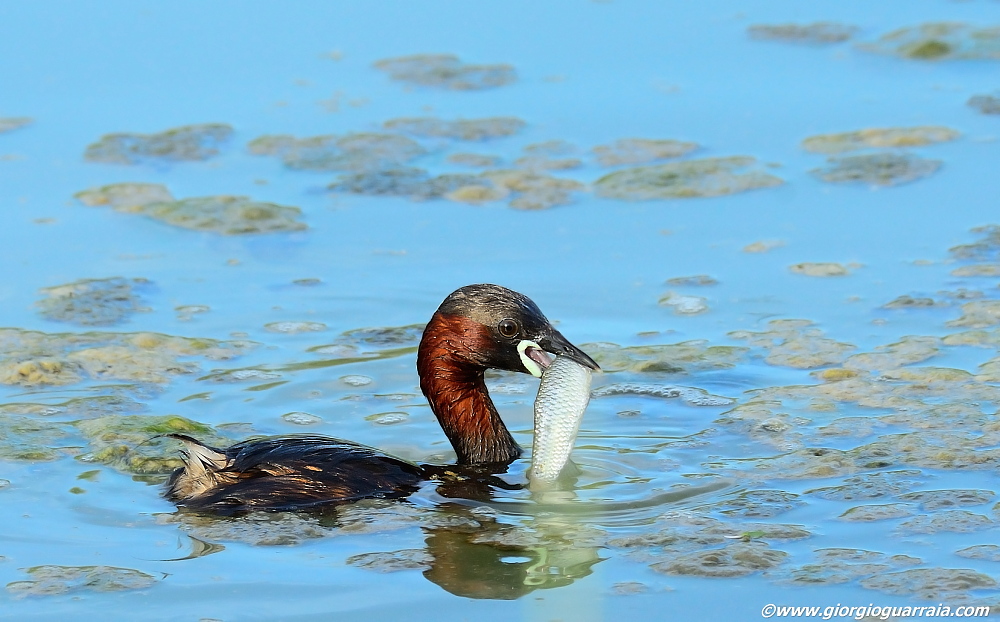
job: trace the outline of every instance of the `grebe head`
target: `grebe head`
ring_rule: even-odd
[[[508,463],[520,455],[521,451],[500,418],[488,394],[484,379],[484,371],[491,368],[531,374],[539,377],[552,360],[549,354],[562,355],[592,369],[599,369],[597,363],[558,332],[530,298],[498,285],[478,284],[461,287],[446,298],[426,326],[418,351],[417,364],[421,388],[437,418],[456,451],[460,464],[477,464]]]
[[[592,358],[571,343],[554,328],[534,302],[522,294],[500,286],[488,284],[478,284],[463,287],[450,294],[440,306],[435,315],[445,317],[463,325],[462,340],[469,343],[456,344],[455,355],[473,366],[527,373],[539,377],[552,360],[548,353],[566,356],[580,364],[596,370],[600,368]]]

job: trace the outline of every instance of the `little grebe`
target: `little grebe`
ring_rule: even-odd
[[[489,368],[540,375],[552,360],[547,353],[565,356],[594,370],[600,367],[552,326],[532,300],[516,292],[493,284],[463,286],[445,299],[426,326],[417,353],[417,367],[421,389],[456,453],[459,466],[478,467],[485,473],[503,472],[522,452],[501,419],[487,391],[483,373]],[[315,435],[294,435],[246,441],[218,450],[186,435],[169,435],[185,442],[184,466],[175,470],[168,481],[165,497],[191,509],[231,513],[260,509],[297,509],[347,502],[364,498],[395,498],[412,494],[422,481],[441,471],[441,467],[419,466],[357,443]]]

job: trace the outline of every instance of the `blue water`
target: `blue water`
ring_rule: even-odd
[[[308,348],[333,342],[343,330],[425,322],[444,296],[463,284],[494,281],[529,295],[573,342],[744,344],[726,335],[735,330],[763,330],[771,318],[806,318],[831,337],[867,351],[907,335],[946,335],[958,308],[888,312],[879,307],[901,294],[933,296],[942,289],[976,288],[995,298],[995,279],[957,279],[947,250],[976,239],[969,229],[995,221],[1000,120],[964,105],[970,96],[1000,90],[997,61],[920,62],[865,53],[852,46],[898,28],[934,21],[962,21],[985,27],[1000,23],[995,1],[716,2],[323,3],[201,2],[9,3],[0,9],[0,117],[33,117],[32,125],[1,135],[0,187],[6,222],[0,229],[2,326],[52,332],[89,330],[47,320],[37,313],[38,289],[87,278],[140,277],[153,281],[143,300],[151,309],[107,330],[225,339],[240,332],[263,346],[236,361],[198,361],[203,371],[315,361]],[[607,539],[656,531],[671,522],[664,512],[691,509],[749,487],[799,492],[837,483],[836,479],[746,482],[691,500],[610,516],[586,515],[549,527],[530,510],[498,509],[499,523],[530,531],[562,530],[598,561],[560,587],[530,590],[506,601],[484,587],[479,598],[453,594],[418,570],[379,573],[346,563],[355,554],[425,548],[439,500],[430,486],[410,506],[428,511],[397,529],[338,532],[284,546],[256,545],[219,536],[224,551],[181,561],[193,548],[157,489],[110,467],[82,464],[68,455],[51,462],[0,461],[0,476],[12,483],[0,492],[0,585],[26,580],[31,566],[104,566],[138,569],[157,579],[144,589],[26,596],[0,591],[0,619],[301,620],[339,616],[376,619],[756,619],[763,604],[902,604],[926,601],[845,584],[792,588],[758,572],[737,579],[664,575]],[[468,150],[515,160],[525,145],[557,139],[574,144],[585,166],[556,174],[590,184],[605,173],[588,155],[589,148],[621,138],[670,138],[700,143],[696,157],[754,155],[786,184],[718,198],[625,202],[579,192],[572,204],[529,213],[495,202],[484,206],[328,193],[336,173],[303,172],[246,152],[245,143],[263,134],[321,135],[378,130],[388,118],[434,115],[442,119],[517,116],[529,124],[516,136],[479,143],[426,142],[438,150],[413,163],[434,173],[453,172],[443,154]],[[176,414],[209,424],[249,423],[242,435],[298,432],[280,415],[301,410],[323,418],[312,430],[367,443],[409,458],[447,460],[450,450],[417,389],[412,353],[398,358],[283,374],[281,387],[247,392],[248,384],[209,384],[196,374],[178,377],[142,400],[150,415]],[[705,464],[728,458],[775,455],[779,450],[712,423],[725,410],[629,396],[592,402],[576,457],[585,467],[578,503],[642,499],[674,485],[719,475]],[[91,187],[128,181],[166,184],[177,198],[229,193],[301,208],[309,230],[298,233],[224,237],[77,203],[72,194]],[[911,150],[945,164],[930,178],[892,188],[826,184],[808,173],[826,160],[799,148],[804,137],[866,127],[951,126],[961,139]],[[994,532],[894,536],[898,522],[850,523],[834,519],[854,504],[802,497],[807,503],[775,518],[747,520],[802,525],[812,534],[807,540],[767,542],[791,555],[785,566],[807,563],[814,548],[843,547],[919,556],[927,566],[970,568],[1000,579],[993,562],[955,557],[954,550],[994,540]],[[219,156],[200,162],[118,165],[84,162],[83,150],[105,133],[158,131],[207,121],[229,123],[237,132]],[[515,84],[478,92],[406,86],[371,67],[379,59],[420,53],[453,53],[470,63],[510,63],[519,73]],[[756,388],[816,383],[805,371],[765,365],[757,356],[728,369],[700,370],[676,379],[624,372],[596,378],[595,385],[626,381],[681,383],[745,401]],[[745,34],[748,25],[822,20],[860,26],[853,42],[820,47],[753,40]],[[534,380],[506,375],[499,381],[524,383],[523,393],[495,395],[499,408],[521,444],[529,447]],[[64,387],[0,386],[0,403],[51,403],[104,390],[90,381]],[[995,467],[981,470],[925,470],[927,489],[997,488]],[[709,313],[681,317],[656,302],[667,290],[708,297]],[[863,263],[845,278],[808,278],[787,269],[799,262]],[[993,350],[946,349],[928,364],[974,371]],[[263,325],[280,321],[322,321],[325,333],[269,334]],[[701,289],[667,286],[665,279],[694,274],[713,275],[721,284]],[[699,435],[707,444],[644,451],[658,441]],[[366,415],[402,411],[410,416],[403,425],[374,425]],[[186,322],[172,309],[193,303],[212,309]],[[761,239],[784,244],[762,255],[740,250]],[[822,416],[885,414],[846,404]],[[821,446],[850,449],[873,438],[836,438]],[[472,562],[462,573],[481,572],[487,588],[506,584]],[[363,373],[374,383],[354,389],[337,379]],[[614,585],[641,582],[643,593],[619,595]],[[78,474],[96,467],[98,479],[81,483]],[[291,284],[305,277],[323,280],[312,288]],[[638,419],[616,414],[631,407],[644,411]],[[982,426],[996,418],[985,402]],[[58,446],[86,446],[73,436]],[[531,502],[514,492],[506,502]]]

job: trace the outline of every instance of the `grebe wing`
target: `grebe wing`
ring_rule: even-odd
[[[352,501],[364,498],[389,498],[406,496],[414,491],[426,476],[420,467],[367,446],[334,438],[311,435],[284,436],[245,441],[222,450],[207,447],[188,437],[173,435],[187,444],[185,466],[175,472],[168,484],[168,495],[189,508],[231,513],[255,510],[291,510]],[[182,485],[193,476],[201,476],[196,487]],[[194,495],[182,495],[192,490]]]

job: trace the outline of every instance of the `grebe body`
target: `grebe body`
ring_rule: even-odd
[[[461,287],[446,298],[426,326],[418,349],[417,366],[421,389],[456,452],[458,466],[485,474],[503,472],[522,452],[501,419],[487,391],[484,375],[489,368],[540,375],[553,362],[549,354],[565,356],[594,370],[598,364],[559,333],[529,298],[500,286],[483,284]],[[259,510],[304,509],[371,498],[401,498],[413,493],[423,481],[441,471],[441,467],[416,465],[367,446],[335,438],[313,435],[293,435],[243,441],[225,449],[212,448],[187,435],[169,435],[184,442],[184,465],[171,474],[164,496],[189,509],[231,513]]]

